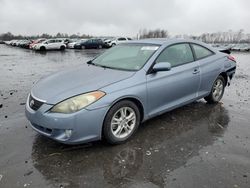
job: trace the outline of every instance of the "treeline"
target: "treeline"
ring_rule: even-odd
[[[250,34],[248,33],[244,33],[244,31],[245,30],[241,29],[238,31],[232,31],[232,30],[221,32],[208,33],[204,33],[200,35],[196,36],[192,35],[185,35],[187,34],[181,35],[177,35],[174,37],[181,38],[189,38],[202,41],[206,43],[250,43]]]
[[[152,30],[143,29],[139,31],[138,37],[139,39],[152,38],[168,38],[169,36],[169,34],[167,30],[162,29],[158,29]]]
[[[173,37],[180,38],[189,38],[202,41],[208,43],[250,43],[250,34],[245,34],[243,29],[242,29],[238,31],[234,31],[230,30],[225,32],[205,33],[204,33],[200,35],[189,35],[185,34],[181,35],[176,35]],[[20,35],[15,35],[9,32],[1,34],[0,35],[0,40],[2,41],[6,41],[14,39],[27,39],[48,38],[90,38],[94,36],[83,34],[75,34],[69,35],[65,33],[60,33],[60,32],[55,35],[51,35],[46,33],[39,35],[26,36]],[[153,30],[141,29],[135,38],[139,39],[152,38],[167,38],[172,37],[167,30],[163,29],[157,29]]]
[[[245,34],[243,29],[238,30],[240,31],[234,31],[230,30],[226,32],[207,33],[202,34],[202,35],[198,38],[204,42],[209,43],[250,43],[250,34]]]
[[[8,32],[6,33],[0,34],[0,40],[5,41],[7,41],[15,39],[29,39],[46,38],[89,38],[93,37],[91,35],[81,34],[74,34],[70,35],[63,33],[58,33],[55,35],[51,35],[46,33],[39,35],[31,35],[27,36],[23,35],[15,35],[10,32]]]

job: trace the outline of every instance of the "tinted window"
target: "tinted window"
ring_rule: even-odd
[[[172,67],[187,63],[194,61],[193,55],[190,47],[189,44],[177,44],[166,48],[159,56],[156,61],[156,63],[163,62],[169,62],[172,66]]]
[[[86,43],[92,43],[92,42],[91,38],[90,40],[86,41]]]
[[[54,43],[56,41],[54,40],[51,40],[47,41],[47,43]]]
[[[206,48],[199,45],[193,44],[192,45],[193,48],[197,59],[199,59],[209,56],[213,54],[213,52],[212,52]]]
[[[126,40],[126,38],[118,38],[119,42],[120,41]]]

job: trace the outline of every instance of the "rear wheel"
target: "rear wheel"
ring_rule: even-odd
[[[138,107],[132,102],[128,100],[124,100],[124,101],[119,102],[112,107],[107,114],[104,121],[103,133],[104,137],[108,143],[113,144],[120,144],[126,141],[134,134],[138,127],[140,123],[140,113]]]
[[[224,76],[219,75],[215,81],[213,85],[212,89],[210,93],[207,97],[203,98],[209,103],[218,103],[221,99],[223,97],[224,91],[226,85],[225,80],[223,77]]]

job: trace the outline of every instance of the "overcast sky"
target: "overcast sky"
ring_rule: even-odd
[[[141,28],[153,29],[160,28],[168,30],[172,35],[179,34],[200,34],[206,32],[226,31],[230,29],[235,30],[244,29],[244,31],[250,33],[250,0],[0,0],[0,33],[9,31],[15,34],[40,34],[44,33],[55,34],[59,32],[71,34],[76,33],[95,35],[117,35],[135,36]]]

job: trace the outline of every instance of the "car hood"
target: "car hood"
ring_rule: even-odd
[[[132,76],[135,72],[127,71],[123,71],[99,67],[92,65],[82,65],[74,69],[59,72],[51,75],[37,82],[34,86],[31,91],[32,96],[41,100],[45,101],[49,104],[55,104],[70,97],[84,93],[97,90],[102,88],[113,83],[126,79]]]

